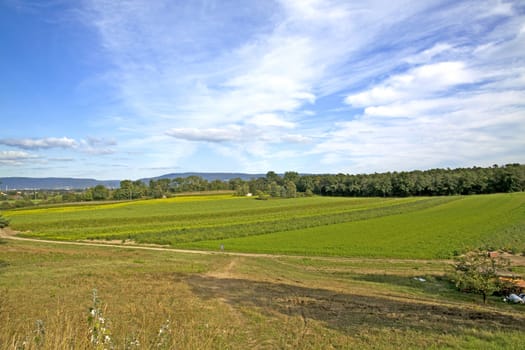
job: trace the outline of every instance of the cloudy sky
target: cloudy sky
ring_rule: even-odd
[[[136,178],[186,171],[267,173],[291,170],[307,173],[363,173],[449,167],[489,166],[493,164],[525,163],[525,3],[521,1],[382,1],[262,0],[258,1],[94,0],[0,0],[0,176],[65,176],[110,179]]]

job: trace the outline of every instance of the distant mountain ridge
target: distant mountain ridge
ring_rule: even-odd
[[[232,179],[239,178],[243,180],[248,180],[255,179],[261,177],[265,177],[267,174],[258,174],[236,173],[212,172],[201,173],[203,172],[186,172],[184,173],[174,173],[166,174],[156,177],[140,179],[141,181],[146,182],[150,180],[169,179],[180,178],[184,178],[192,176],[197,176],[202,178],[208,181],[212,181],[216,180],[227,181]]]
[[[100,180],[85,178],[65,178],[53,177],[43,178],[21,177],[2,177],[0,180],[0,188],[2,191],[9,190],[30,190],[35,189],[56,190],[79,189],[83,189],[99,185],[103,185],[110,188],[117,188],[121,185],[119,180]]]
[[[0,177],[0,190],[34,190],[32,189],[53,190],[83,189],[102,185],[109,188],[119,188],[121,180],[99,180],[87,178],[72,178],[50,177],[43,178],[23,177]],[[248,180],[265,176],[266,174],[227,173],[212,173],[186,172],[184,173],[175,173],[165,174],[160,176],[140,179],[143,182],[147,184],[150,180],[182,178],[193,176],[198,176],[208,181],[212,181],[216,180],[225,181],[236,178],[240,178],[243,180]]]

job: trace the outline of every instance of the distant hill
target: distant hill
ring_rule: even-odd
[[[184,178],[192,176],[197,176],[202,178],[208,181],[212,181],[216,180],[227,181],[231,179],[238,178],[244,180],[248,180],[255,179],[261,177],[265,177],[267,174],[258,174],[236,173],[213,173],[191,172],[187,172],[183,173],[175,173],[165,174],[157,177],[145,178],[140,180],[146,183],[150,180],[169,179],[180,178]]]
[[[2,177],[0,180],[0,189],[4,191],[7,190],[19,190],[40,189],[53,190],[76,189],[83,189],[103,185],[109,188],[119,188],[120,184],[120,180],[101,180],[81,178],[60,178],[56,177],[44,178],[20,177]],[[208,181],[218,180],[225,181],[236,178],[240,178],[243,180],[248,180],[265,176],[265,174],[228,173],[209,173],[188,172],[184,173],[174,173],[166,174],[156,177],[139,179],[143,182],[147,184],[150,180],[182,178],[193,176],[198,176]]]
[[[12,190],[44,189],[51,190],[78,189],[83,189],[99,185],[103,185],[110,188],[117,188],[121,185],[119,180],[109,180],[103,181],[94,179],[76,178],[41,178],[19,177],[4,177],[0,179],[0,189],[4,191],[7,189]]]

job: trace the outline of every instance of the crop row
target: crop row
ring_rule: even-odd
[[[380,257],[422,257],[426,258],[449,257],[470,247],[502,248],[519,252],[525,251],[525,193],[474,196],[425,197],[395,199],[373,198],[323,198],[319,197],[262,201],[247,198],[181,201],[171,199],[166,201],[141,201],[122,203],[118,205],[69,208],[66,212],[57,208],[35,209],[6,212],[14,229],[22,231],[27,236],[64,240],[104,239],[133,240],[139,243],[164,244],[184,248],[215,249],[223,243],[231,250],[265,252]]]
[[[278,219],[263,221],[255,221],[247,223],[239,223],[230,221],[228,224],[166,230],[157,232],[141,232],[137,234],[130,234],[126,237],[141,243],[151,243],[175,245],[183,243],[207,240],[212,240],[266,234],[275,232],[288,231],[313,227],[332,225],[346,222],[350,222],[420,210],[454,200],[453,198],[434,198],[407,202],[376,208],[371,208],[328,214],[294,217],[283,215]],[[112,239],[123,239],[122,233],[115,235],[107,235],[103,238]]]
[[[186,248],[215,249],[221,244],[229,250],[274,253],[378,257],[413,258],[448,258],[465,251],[478,248],[489,249],[502,249],[516,253],[525,252],[525,193],[499,195],[460,197],[456,200],[417,210],[408,210],[397,214],[372,217],[366,220],[353,221],[322,227],[315,227],[271,233],[264,235],[186,243],[179,246]]]
[[[188,229],[200,229],[213,226],[246,225],[266,221],[272,222],[284,219],[298,219],[303,217],[316,216],[382,207],[402,203],[409,203],[416,200],[411,199],[383,200],[375,199],[371,200],[355,199],[339,200],[322,198],[322,202],[317,199],[266,201],[247,200],[243,199],[235,200],[205,201],[198,203],[160,203],[151,201],[137,202],[143,205],[130,205],[126,207],[115,208],[111,207],[104,210],[96,209],[90,211],[80,208],[79,212],[60,213],[53,210],[46,215],[42,215],[43,209],[38,210],[36,216],[34,211],[27,210],[24,216],[20,215],[12,217],[13,226],[20,231],[29,231],[30,235],[52,238],[59,236],[63,239],[85,239],[94,235],[98,237],[113,235],[125,236],[146,233]],[[194,210],[189,213],[188,207]]]

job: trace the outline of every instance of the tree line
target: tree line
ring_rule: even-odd
[[[31,205],[36,202],[43,203],[113,200],[130,200],[144,198],[158,198],[171,197],[181,193],[212,191],[230,191],[240,196],[251,194],[259,199],[278,198],[288,198],[317,195],[327,196],[365,197],[443,196],[516,192],[525,191],[525,165],[517,164],[509,164],[502,166],[448,169],[434,169],[423,171],[390,172],[367,174],[300,174],[294,171],[288,171],[281,175],[269,170],[264,177],[248,180],[234,178],[227,181],[216,180],[210,181],[198,176],[179,177],[172,179],[164,179],[150,180],[147,184],[142,181],[122,180],[118,189],[110,189],[100,185],[83,190],[71,191],[21,191],[10,197],[16,200],[7,201],[8,195],[4,194],[4,202],[0,205],[2,209]]]
[[[431,196],[461,195],[518,192],[525,190],[525,165],[515,164],[508,164],[504,166],[481,167],[450,169],[433,169],[425,171],[392,172],[361,175],[349,175],[345,174],[329,175],[310,175],[301,177],[297,186],[299,191],[311,189],[315,194],[333,196],[343,196],[366,197],[375,196],[386,197]]]
[[[266,176],[251,180],[233,179],[225,182],[217,180],[210,182],[197,176],[192,176],[187,178],[165,179],[150,182],[149,188],[154,196],[170,193],[196,191],[232,190],[238,195],[245,195],[250,193],[261,198],[278,197],[291,197],[317,195],[328,196],[367,197],[443,196],[516,192],[525,191],[525,165],[517,164],[509,164],[502,166],[480,167],[449,169],[438,169],[366,174],[320,174],[314,175],[306,174],[302,175],[294,171],[289,171],[280,176],[273,171],[269,171]]]

